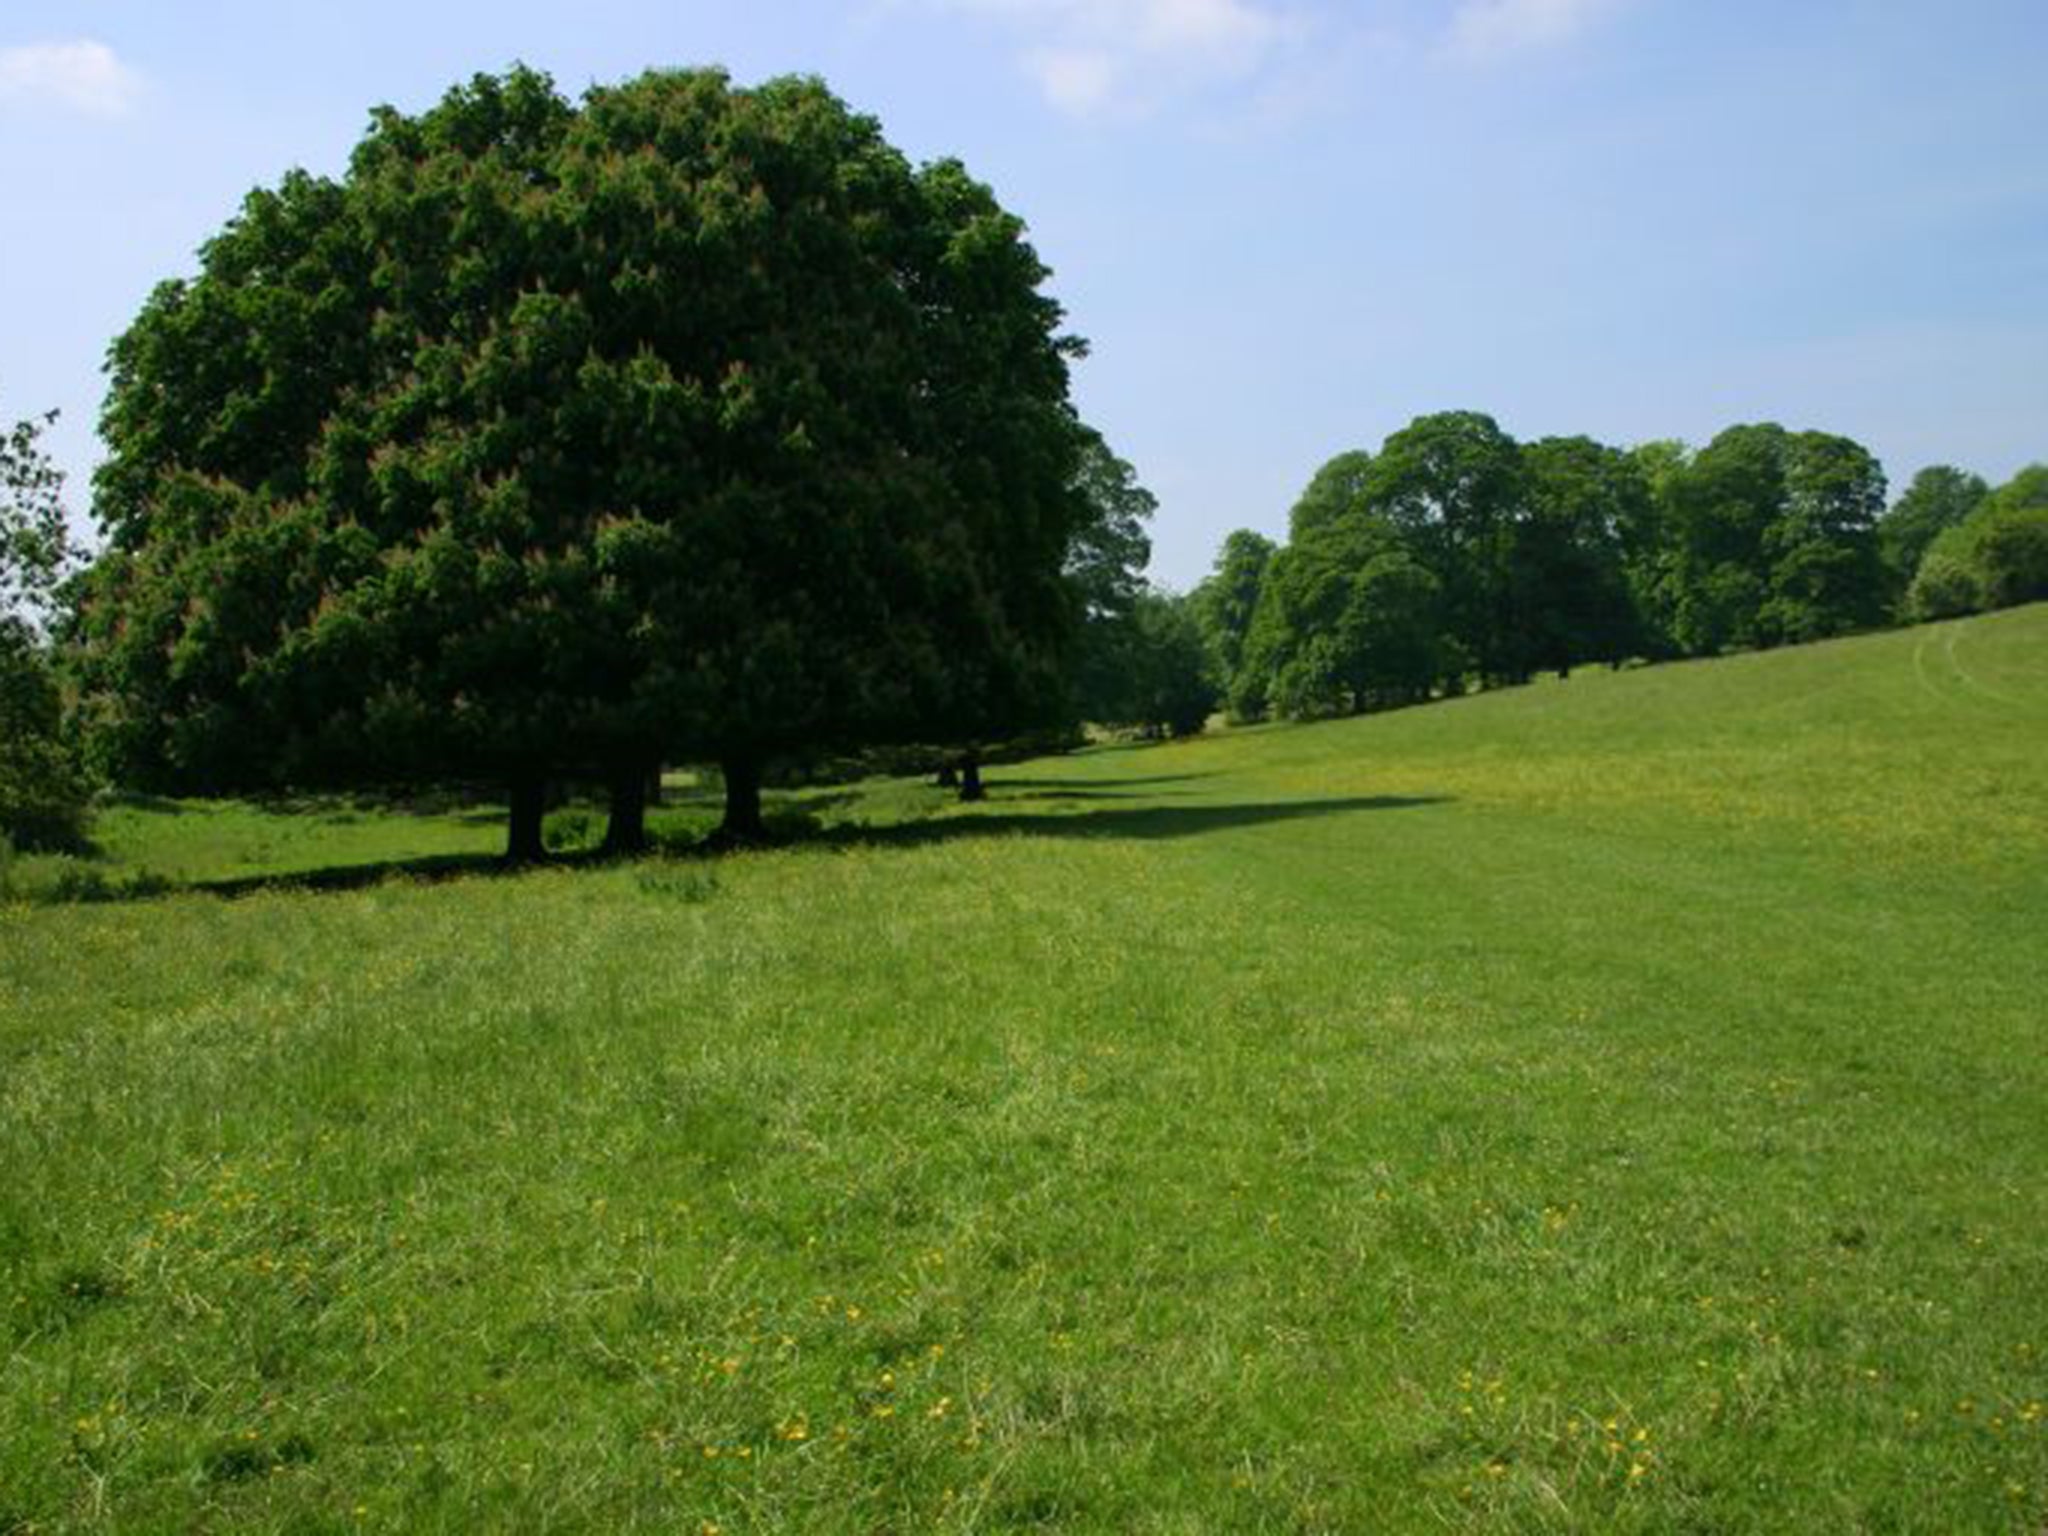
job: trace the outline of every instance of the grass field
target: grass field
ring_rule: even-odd
[[[775,853],[481,874],[499,829],[459,815],[130,805],[105,823],[113,888],[142,871],[239,890],[0,910],[0,1531],[2040,1531],[2048,1498],[2048,607],[1760,656],[1576,678],[1361,721],[1254,730],[996,770],[985,807],[901,782],[816,802],[824,836]],[[251,892],[248,876],[431,857],[431,873]]]

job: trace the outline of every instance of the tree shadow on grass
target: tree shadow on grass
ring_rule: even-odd
[[[939,817],[887,826],[842,826],[828,829],[818,841],[845,846],[903,847],[927,845],[960,839],[1018,836],[1152,840],[1173,839],[1302,819],[1419,808],[1448,803],[1448,796],[1373,796],[1180,806],[1149,806],[1064,813],[996,812]]]
[[[1450,797],[1381,795],[1198,805],[1160,805],[1080,811],[984,810],[884,825],[844,823],[771,840],[770,846],[905,848],[976,838],[1026,837],[1153,840],[1175,839],[1304,819],[1421,808],[1448,803]],[[230,900],[265,893],[338,893],[362,890],[396,879],[429,884],[522,875],[538,869],[587,870],[636,860],[595,849],[554,853],[539,863],[512,863],[488,853],[441,854],[266,874],[184,882],[143,875],[128,881],[93,882],[91,887],[55,896],[57,903],[127,901],[177,894],[204,894]],[[655,859],[710,859],[746,853],[708,838],[696,842],[670,841],[650,852]],[[1041,796],[1012,798],[1010,804],[1031,803]],[[1014,788],[1024,781],[1010,780],[996,787]]]
[[[1141,776],[1120,776],[1099,779],[1077,778],[1017,778],[997,775],[984,770],[984,779],[991,792],[1006,789],[1049,790],[1079,790],[1083,789],[1120,790],[1134,786],[1153,786],[1180,784],[1222,776],[1220,770]]]
[[[596,854],[576,853],[556,854],[539,863],[510,863],[499,855],[477,853],[431,855],[316,868],[310,870],[195,881],[175,887],[181,893],[205,894],[230,899],[265,893],[298,892],[332,893],[361,890],[398,878],[424,883],[516,875],[543,868],[571,868],[597,863]]]

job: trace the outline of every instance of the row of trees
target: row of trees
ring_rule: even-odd
[[[2048,471],[2030,469],[1998,493],[1946,466],[1925,471],[1889,511],[1884,473],[1867,449],[1845,437],[1766,424],[1730,427],[1697,453],[1667,440],[1623,450],[1576,436],[1519,444],[1482,413],[1427,415],[1389,437],[1378,453],[1344,452],[1320,468],[1294,507],[1284,547],[1246,529],[1231,533],[1193,601],[1233,713],[1241,718],[1367,710],[1529,679],[1535,672],[1635,657],[1659,659],[1805,641],[1878,627],[1895,619],[1961,612],[2048,595]]]

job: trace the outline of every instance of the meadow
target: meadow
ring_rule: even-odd
[[[776,851],[491,872],[497,822],[461,807],[126,805],[105,813],[95,874],[17,862],[0,916],[0,1532],[204,1531],[2040,1531],[2048,1499],[2048,606],[1849,641],[1571,679],[1360,719],[1107,748],[992,771],[984,806],[905,780],[784,798],[815,831]],[[686,795],[667,823],[678,848],[703,817]]]

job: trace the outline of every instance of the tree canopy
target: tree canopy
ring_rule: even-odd
[[[639,784],[664,757],[709,757],[725,766],[730,831],[757,832],[761,763],[780,750],[982,736],[1048,717],[1059,709],[1077,607],[1062,568],[1084,515],[1076,489],[1082,438],[1067,399],[1068,338],[1020,222],[952,160],[915,168],[814,79],[740,89],[718,71],[659,72],[567,102],[543,75],[521,70],[471,81],[416,118],[381,108],[340,181],[296,174],[261,192],[204,248],[198,276],[162,285],[114,350],[97,508],[110,542],[86,602],[87,678],[116,759],[128,773],[187,790],[392,777],[496,777],[513,787],[513,852],[537,852],[540,781],[556,774],[606,777],[630,825]]]

